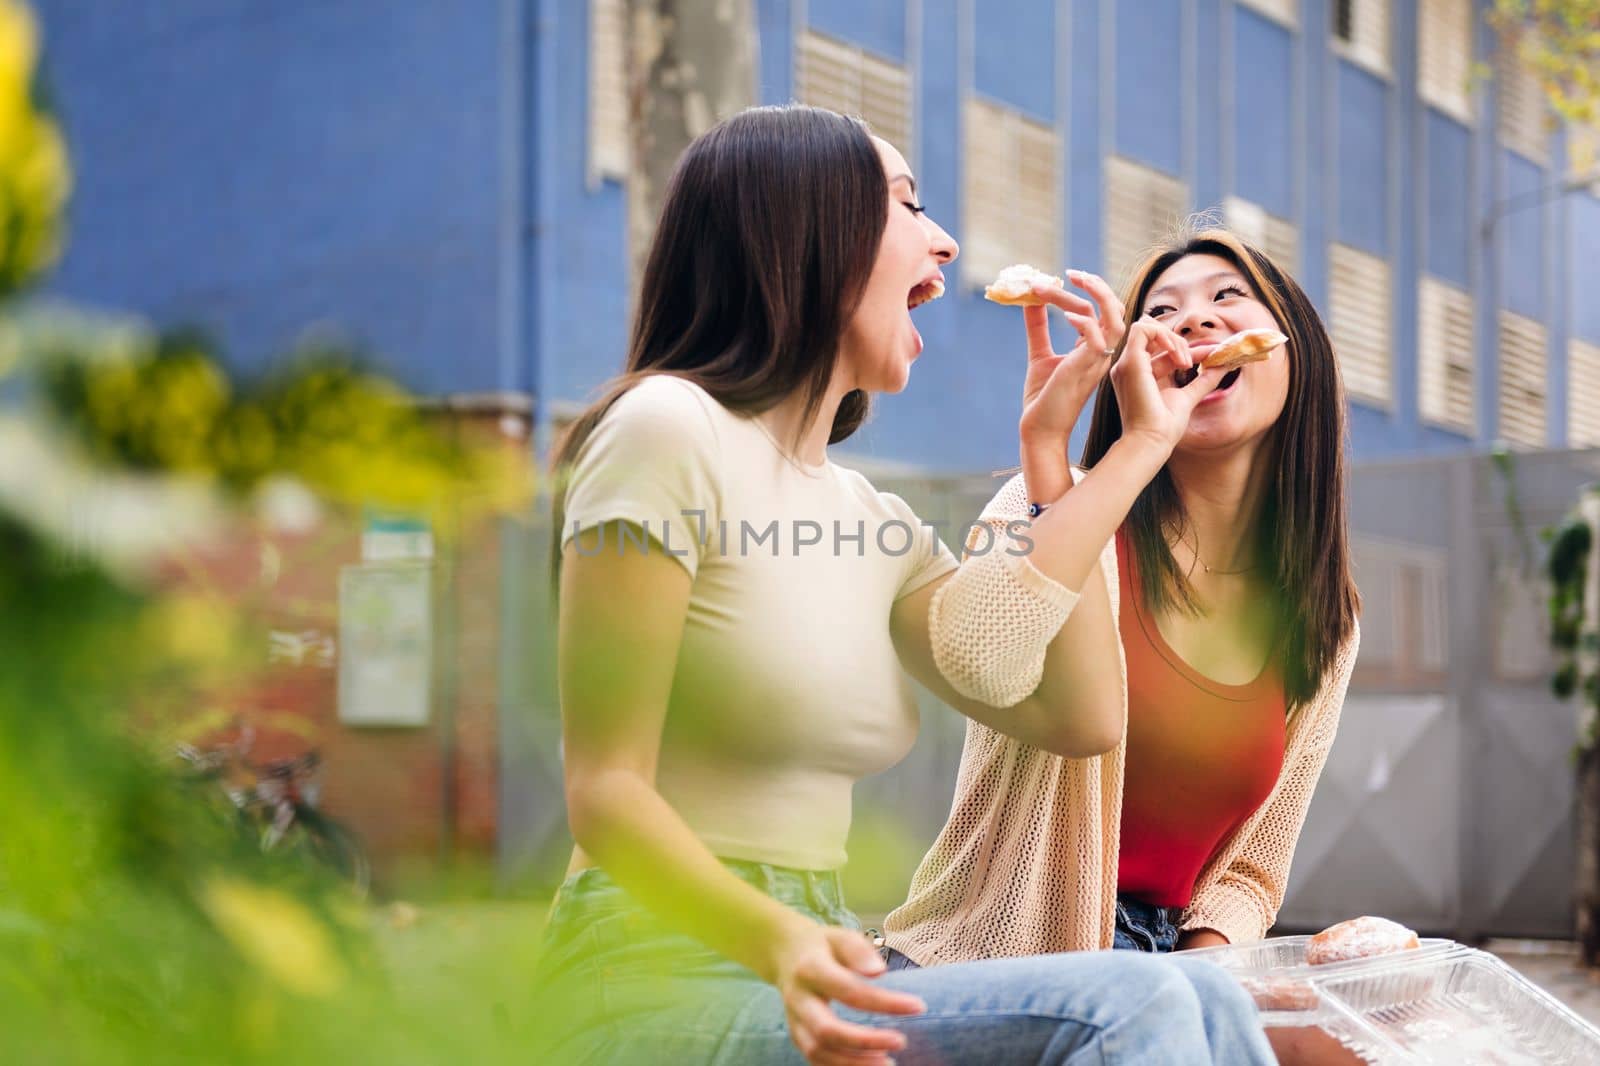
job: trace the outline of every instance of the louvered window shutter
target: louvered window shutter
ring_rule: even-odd
[[[628,121],[629,115],[625,37],[626,0],[590,0],[589,67],[588,168],[591,184],[603,179],[625,180],[628,171],[630,155]]]
[[[1013,109],[970,97],[964,108],[963,250],[959,264],[967,286],[982,289],[1004,266],[1025,262],[1048,273],[1059,274],[1063,232],[1060,187],[1060,140],[1055,128],[1030,119]]]
[[[1113,156],[1106,161],[1106,213],[1105,228],[1107,280],[1120,290],[1130,284],[1131,274],[1153,247],[1173,233],[1183,222],[1188,212],[1188,190],[1180,180],[1132,161]]]
[[[1547,103],[1544,91],[1535,72],[1510,49],[1502,49],[1499,67],[1499,109],[1498,136],[1504,146],[1541,165],[1548,162],[1549,128],[1546,121]]]
[[[1241,6],[1253,9],[1272,18],[1285,25],[1293,27],[1298,25],[1299,11],[1299,0],[1238,0]]]
[[[1297,228],[1292,222],[1271,214],[1252,202],[1236,197],[1229,197],[1224,203],[1224,216],[1229,228],[1264,252],[1283,270],[1291,275],[1299,272],[1299,236]]]
[[[1367,67],[1386,74],[1390,71],[1391,7],[1388,0],[1335,0],[1332,6],[1334,38],[1340,43],[1341,49],[1349,58]]]
[[[1418,52],[1419,93],[1426,102],[1465,123],[1473,122],[1471,91],[1474,18],[1472,0],[1421,0],[1419,15]]]
[[[1388,261],[1336,242],[1330,248],[1330,332],[1339,359],[1345,386],[1350,395],[1388,408],[1392,401],[1391,370],[1391,294],[1390,269]]]
[[[802,35],[797,52],[796,97],[800,102],[863,118],[875,134],[892,144],[908,159],[913,159],[910,75],[905,67],[849,43],[809,30]]]
[[[1573,447],[1600,447],[1600,345],[1574,338],[1569,345],[1568,420],[1569,445]]]
[[[1539,448],[1547,445],[1546,411],[1546,328],[1540,323],[1509,311],[1501,311],[1500,316],[1500,379],[1499,396],[1500,436],[1509,443],[1526,447]]]
[[[1424,421],[1472,435],[1475,429],[1474,380],[1475,357],[1472,302],[1467,292],[1431,277],[1423,277],[1419,287],[1419,414]]]

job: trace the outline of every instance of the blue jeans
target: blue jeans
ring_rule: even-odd
[[[1116,916],[1113,948],[1120,950],[1134,950],[1152,953],[1169,953],[1175,950],[1180,932],[1177,925],[1181,912],[1180,908],[1161,907],[1128,897],[1119,896],[1116,905]]]
[[[893,1027],[908,1037],[906,1049],[892,1057],[903,1066],[1015,1063],[1084,1064],[1274,1064],[1250,998],[1222,970],[1194,960],[1159,959],[1133,953],[1087,952],[898,969],[876,980],[921,997],[929,1009],[912,1018],[871,1015],[835,1004],[836,1013],[852,1022]],[[536,978],[539,1016],[548,1020],[533,1061],[573,1063],[705,1063],[720,1066],[797,1066],[804,1061],[789,1039],[781,995],[756,974],[661,924],[601,871],[592,868],[567,879],[552,909]],[[843,904],[836,874],[789,870],[757,863],[727,862],[732,873],[821,923],[860,928]]]

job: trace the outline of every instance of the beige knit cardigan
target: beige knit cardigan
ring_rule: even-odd
[[[1068,759],[1050,754],[970,720],[949,818],[915,873],[906,902],[887,916],[886,942],[921,965],[1112,947],[1126,741],[1097,758]],[[1221,845],[1199,875],[1191,904],[1182,916],[1181,929],[1214,929],[1235,944],[1260,939],[1276,919],[1296,843],[1316,784],[1333,741],[1359,642],[1358,629],[1341,649],[1316,698],[1290,713],[1283,770],[1267,801]],[[1015,476],[989,502],[978,520],[1002,534],[1008,522],[1027,519],[1028,498],[1021,474]],[[1115,626],[1119,609],[1117,557],[1113,541],[1100,557]],[[1127,661],[1118,643],[1125,714]]]

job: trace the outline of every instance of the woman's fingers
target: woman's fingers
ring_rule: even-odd
[[[1168,326],[1153,319],[1143,319],[1134,326],[1141,327],[1147,336],[1147,346],[1154,353],[1170,353],[1176,358],[1179,366],[1187,368],[1193,365],[1193,358],[1186,340]]]
[[[1070,270],[1067,276],[1072,283],[1090,293],[1100,309],[1100,319],[1106,330],[1108,338],[1115,336],[1114,343],[1119,342],[1125,313],[1124,306],[1108,283],[1099,275],[1084,271]]]
[[[1064,312],[1065,317],[1078,333],[1082,341],[1087,344],[1092,355],[1098,358],[1108,355],[1111,349],[1108,344],[1100,322],[1090,315],[1068,312]]]
[[[901,1015],[919,1014],[926,1009],[925,1004],[916,996],[882,987],[864,979],[862,975],[875,976],[884,972],[884,965],[878,952],[859,934],[846,932],[843,937],[832,938],[835,960],[821,963],[805,975],[808,985],[832,999],[864,1011]]]
[[[827,1052],[820,1051],[809,1057],[809,1062],[814,1066],[888,1066],[895,1061],[886,1051],[861,1051]]]
[[[1123,378],[1139,376],[1149,376],[1151,372],[1150,332],[1145,326],[1145,322],[1142,320],[1133,324],[1124,342],[1120,358],[1113,366],[1112,372],[1115,376]]]
[[[1029,361],[1047,357],[1054,354],[1050,334],[1046,308],[1042,306],[1028,306],[1023,308],[1028,348]]]
[[[1158,380],[1165,380],[1179,371],[1189,369],[1175,353],[1165,351],[1151,359],[1151,372]]]
[[[1120,317],[1123,312],[1123,306],[1110,285],[1099,275],[1092,272],[1073,269],[1067,271],[1067,278],[1075,285],[1089,292],[1107,313],[1114,313]]]
[[[812,1045],[809,1049],[802,1042],[801,1049],[809,1054],[814,1050],[835,1054],[848,1051],[872,1051],[892,1053],[905,1047],[905,1037],[897,1031],[845,1022],[830,1009],[824,999],[807,995],[798,1003],[791,1006],[791,1027],[797,1026],[808,1036]]]
[[[844,967],[844,972],[877,977],[886,971],[887,965],[883,955],[862,933],[841,927],[830,927],[825,930],[825,936],[835,967]]]
[[[1053,286],[1035,285],[1032,291],[1034,296],[1064,311],[1091,315],[1095,313],[1094,305],[1085,298],[1061,288]]]
[[[1172,386],[1169,393],[1176,398],[1170,403],[1174,411],[1186,419],[1203,399],[1216,389],[1227,372],[1222,370],[1201,368],[1192,380],[1181,386]]]
[[[907,1016],[921,1014],[926,1010],[926,1005],[916,996],[887,989],[852,975],[845,979],[833,981],[819,987],[832,999],[851,1007],[868,1012]]]

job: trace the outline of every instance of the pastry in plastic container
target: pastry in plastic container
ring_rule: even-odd
[[[1361,958],[1342,963],[1324,963],[1312,967],[1308,958],[1313,937],[1309,935],[1294,935],[1235,945],[1227,945],[1188,952],[1193,956],[1205,958],[1239,976],[1297,976],[1309,978],[1332,968],[1342,969],[1347,966],[1360,964]],[[1422,955],[1468,950],[1456,942],[1439,938],[1419,938],[1417,947],[1410,950]]]
[[[1420,943],[1416,932],[1398,923],[1381,917],[1363,916],[1339,923],[1311,937],[1306,946],[1306,964],[1316,966],[1349,962],[1418,948]]]

